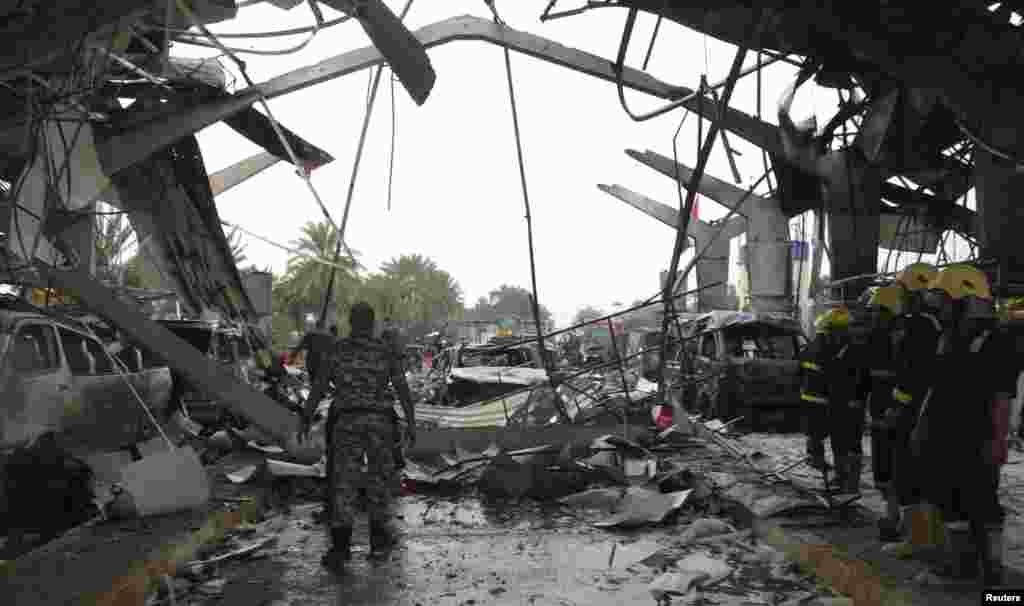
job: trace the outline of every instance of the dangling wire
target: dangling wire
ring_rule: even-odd
[[[551,378],[549,361],[544,344],[544,333],[540,319],[540,308],[537,285],[531,211],[528,188],[526,179],[521,137],[510,58],[510,53],[507,46],[503,45],[503,51],[513,124],[521,186],[524,202],[528,241],[532,294],[531,301],[539,351],[554,395],[554,399],[562,419],[569,422],[570,418]],[[499,25],[505,25],[498,13],[493,0],[483,0],[491,12],[495,23]]]
[[[394,167],[396,131],[396,112],[395,83],[396,79],[393,72],[390,76],[391,125],[391,142],[389,158],[388,183],[387,190],[387,210],[391,211],[393,177]]]

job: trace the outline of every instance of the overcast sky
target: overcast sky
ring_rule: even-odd
[[[399,83],[395,85],[396,143],[392,208],[386,209],[392,107],[387,76],[383,80],[370,127],[345,238],[370,271],[394,256],[416,252],[428,256],[459,280],[468,306],[503,282],[530,288],[528,246],[508,95],[501,49],[488,43],[459,41],[429,50],[438,81],[425,105],[417,108]],[[658,287],[658,274],[669,265],[673,230],[596,189],[598,183],[619,184],[678,208],[674,183],[626,156],[625,148],[650,149],[672,157],[672,137],[682,114],[678,111],[644,123],[633,122],[620,108],[614,84],[514,53],[512,62],[533,218],[539,297],[562,325],[585,303],[606,308],[653,295]],[[336,221],[340,222],[365,106],[370,69],[271,100],[272,113],[286,126],[337,158],[314,173],[313,181]],[[315,201],[290,165],[281,163],[217,198],[221,218],[283,244],[296,239],[303,223],[323,219]],[[520,0],[496,3],[508,25],[614,60],[627,11],[617,8],[596,9],[575,17],[539,23],[547,0]],[[666,82],[695,88],[703,72],[712,83],[725,77],[736,48],[665,20],[656,43],[648,71]],[[355,21],[324,30],[304,50],[284,56],[243,55],[253,80],[257,82],[370,43]],[[305,3],[288,12],[259,3],[240,9],[238,19],[210,26],[215,33],[267,31],[313,24],[313,17]],[[210,174],[261,150],[220,123],[201,132],[199,138]],[[482,0],[416,0],[407,21],[411,29],[462,14],[490,17]],[[796,72],[791,66],[776,64],[764,70],[762,107],[765,119],[773,122],[777,98]],[[248,262],[283,273],[289,254],[246,236]],[[798,95],[794,117],[817,113],[820,125],[834,110],[834,93]],[[627,62],[640,68],[656,18],[641,12]],[[762,173],[761,154],[734,136],[744,187]],[[679,139],[679,161],[693,167],[697,155],[696,116],[688,118]],[[253,40],[225,39],[233,47],[267,49],[294,47],[304,36]],[[738,85],[731,106],[750,113],[756,112],[754,76]],[[719,142],[708,164],[708,173],[731,181],[726,155]],[[627,97],[635,112],[651,109],[664,102],[627,90]],[[192,57],[214,56],[217,52],[177,43],[171,53]],[[727,211],[708,200],[700,206],[701,219],[720,218]],[[387,2],[397,14],[405,0]],[[338,15],[324,8],[327,19]]]

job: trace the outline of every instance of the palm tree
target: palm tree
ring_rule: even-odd
[[[391,303],[393,318],[414,325],[424,326],[444,321],[461,314],[463,306],[463,294],[460,286],[448,272],[441,270],[433,260],[418,254],[411,254],[393,258],[383,264],[380,269],[381,273],[390,283],[393,295],[397,300]]]
[[[289,259],[285,274],[274,287],[275,301],[294,318],[297,325],[301,325],[304,313],[314,310],[319,314],[331,273],[337,239],[336,232],[328,222],[307,222],[301,230],[302,236],[292,245],[305,256],[294,255]],[[350,305],[360,282],[358,271],[363,268],[354,258],[342,257],[337,264],[343,267],[337,270],[334,283],[332,298],[336,312]],[[353,250],[354,257],[359,254]]]
[[[242,235],[237,226],[231,228],[231,230],[226,237],[228,243],[236,266],[240,266],[247,258],[244,252],[248,245],[242,241]]]

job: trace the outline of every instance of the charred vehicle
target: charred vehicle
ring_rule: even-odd
[[[0,419],[0,450],[8,451],[31,442],[42,434],[56,433],[62,445],[73,451],[116,450],[150,438],[157,432],[131,391],[132,386],[151,410],[158,411],[166,409],[171,391],[170,370],[139,348],[125,347],[111,360],[104,345],[83,327],[61,322],[46,315],[25,310],[5,309],[0,302],[0,391],[3,395]]]
[[[16,299],[0,298],[0,483],[0,527],[39,532],[48,537],[91,516],[90,470],[84,461],[89,455],[124,450],[156,436],[156,430],[132,389],[158,418],[167,406],[171,392],[171,371],[138,347],[124,346],[113,356],[108,355],[108,348],[84,325],[57,320]]]
[[[704,315],[687,324],[683,334],[691,363],[685,371],[692,386],[690,403],[701,413],[726,420],[743,415],[748,423],[755,424],[769,409],[776,413],[780,408],[800,406],[800,380],[798,354],[807,342],[797,321],[783,314],[716,311]]]
[[[450,405],[464,405],[492,399],[527,386],[544,383],[548,378],[544,368],[545,361],[541,358],[536,344],[517,344],[513,345],[465,346],[450,349],[444,359],[445,386],[442,403]],[[554,362],[555,350],[547,350],[549,362]]]
[[[241,381],[251,383],[250,374],[257,366],[251,346],[242,328],[228,324],[195,320],[161,320],[162,325]],[[227,406],[190,385],[181,377],[175,375],[175,401],[171,406],[181,406],[182,412],[192,420],[210,427],[223,423],[243,427],[246,423],[232,415]]]

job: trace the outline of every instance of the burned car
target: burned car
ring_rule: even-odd
[[[451,348],[443,358],[444,393],[440,396],[441,403],[449,405],[464,405],[493,399],[524,387],[544,383],[548,377],[536,344],[514,344],[510,345],[465,346]],[[555,354],[554,350],[548,350],[549,361],[553,362]]]
[[[690,365],[683,371],[692,387],[690,405],[700,413],[727,420],[743,414],[747,423],[756,424],[767,412],[800,405],[800,376],[798,354],[807,342],[798,322],[784,314],[713,311],[690,322],[683,329]]]
[[[0,484],[0,527],[8,531],[19,530],[35,531],[47,536],[88,519],[91,514],[90,470],[84,460],[91,455],[128,449],[155,436],[157,431],[135,394],[159,417],[166,408],[171,394],[171,375],[169,369],[138,348],[125,343],[115,355],[83,324],[56,319],[15,298],[0,297]],[[16,538],[8,542],[9,547],[19,542]]]
[[[6,451],[28,443],[44,433],[57,433],[62,444],[75,451],[116,450],[155,436],[155,429],[132,392],[132,387],[151,410],[160,411],[167,407],[171,389],[170,370],[135,347],[124,347],[112,361],[104,345],[84,327],[62,322],[43,314],[21,309],[16,311],[0,302],[0,392],[3,396],[0,418],[0,450]]]

